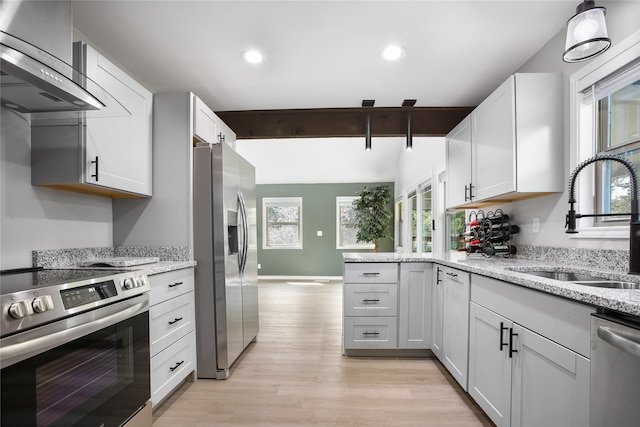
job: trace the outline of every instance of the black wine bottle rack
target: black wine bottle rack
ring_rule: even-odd
[[[516,247],[509,242],[511,235],[518,233],[520,229],[518,225],[512,224],[508,214],[505,214],[501,209],[497,209],[495,212],[491,211],[485,212],[481,210],[470,212],[466,229],[465,237],[467,254],[475,254],[488,257],[493,256],[497,256],[508,257],[516,253]]]

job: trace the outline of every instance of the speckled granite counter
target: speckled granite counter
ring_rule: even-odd
[[[47,268],[92,268],[135,271],[133,270],[144,270],[148,276],[181,269],[194,267],[197,263],[192,260],[192,252],[190,248],[180,247],[119,247],[115,248],[101,247],[99,248],[86,248],[33,251],[33,266],[39,266]],[[116,266],[86,266],[87,262],[96,262],[107,261],[117,264]],[[148,263],[138,264],[144,261],[157,261]],[[114,262],[118,260],[122,262]]]
[[[593,275],[610,279],[636,283],[640,283],[640,276],[630,275],[613,270],[599,269],[555,263],[548,261],[537,261],[517,259],[479,258],[467,258],[462,254],[454,254],[448,258],[439,258],[426,255],[387,253],[343,253],[344,263],[384,262],[431,262],[508,282],[587,304],[637,316],[640,316],[640,290],[610,289],[593,287],[534,276],[525,272],[543,268],[552,271],[565,271]]]

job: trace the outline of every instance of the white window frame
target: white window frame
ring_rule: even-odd
[[[591,157],[597,152],[594,135],[594,110],[598,105],[583,103],[583,93],[591,86],[636,60],[640,57],[640,30],[616,45],[571,76],[570,84],[570,166],[573,171],[580,162]],[[629,225],[607,226],[595,226],[594,218],[582,218],[577,222],[579,233],[569,235],[575,239],[629,239]],[[590,166],[581,171],[577,181],[577,212],[585,214],[593,213],[596,195],[595,167]]]
[[[406,217],[405,213],[400,211],[402,209],[403,211],[406,205],[404,192],[403,194],[397,197],[394,202],[394,239],[395,251],[401,254],[404,250],[403,244],[407,241],[403,234],[404,232],[404,225],[406,222]],[[400,221],[401,217],[403,221],[401,225]]]
[[[262,248],[265,250],[303,250],[303,204],[302,197],[266,197],[262,199],[262,209],[263,213],[262,224]],[[267,231],[268,227],[267,214],[267,206],[297,206],[299,209],[298,233],[299,237],[298,243],[294,245],[271,246],[267,244]]]
[[[351,249],[362,250],[371,250],[375,249],[375,242],[364,242],[341,245],[341,220],[340,209],[341,205],[348,204],[353,204],[353,202],[360,198],[357,196],[336,196],[336,249],[341,250],[347,250]]]

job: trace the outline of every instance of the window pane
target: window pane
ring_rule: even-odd
[[[417,252],[417,232],[418,228],[417,223],[418,218],[417,205],[417,198],[416,194],[411,195],[409,200],[411,211],[411,229],[412,247],[411,252]]]
[[[627,86],[598,101],[599,132],[600,136],[599,146],[601,150],[620,146],[640,139],[640,79]]]
[[[267,209],[268,222],[283,222],[285,223],[298,222],[299,214],[299,208],[296,206],[268,206]]]
[[[465,222],[466,218],[466,214],[465,211],[462,211],[450,214],[449,219],[449,232],[450,242],[449,249],[455,251],[460,251],[465,250],[465,245],[464,234],[466,230]]]
[[[299,244],[299,232],[298,225],[270,224],[267,231],[267,244],[270,246],[295,246]]]
[[[422,252],[432,252],[432,194],[431,189],[422,193]]]
[[[402,248],[403,244],[404,229],[403,212],[403,202],[399,200],[396,204],[396,219],[397,241],[397,246]]]
[[[617,162],[610,162],[605,162],[600,166],[602,169],[602,181],[601,185],[602,191],[602,198],[601,211],[604,213],[625,213],[630,212],[630,179],[627,169],[621,164]],[[636,169],[640,166],[640,147],[632,150],[621,153],[619,155],[632,163]],[[610,218],[610,220],[620,219],[628,221],[626,217]]]
[[[356,240],[356,236],[358,229],[357,225],[353,224],[342,224],[340,231],[340,245],[343,246],[353,245],[357,243]]]

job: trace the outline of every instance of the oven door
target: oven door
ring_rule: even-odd
[[[138,411],[150,399],[150,365],[148,295],[140,296],[2,339],[1,402],[1,425],[5,427],[14,426],[28,427],[81,426],[120,426]]]

